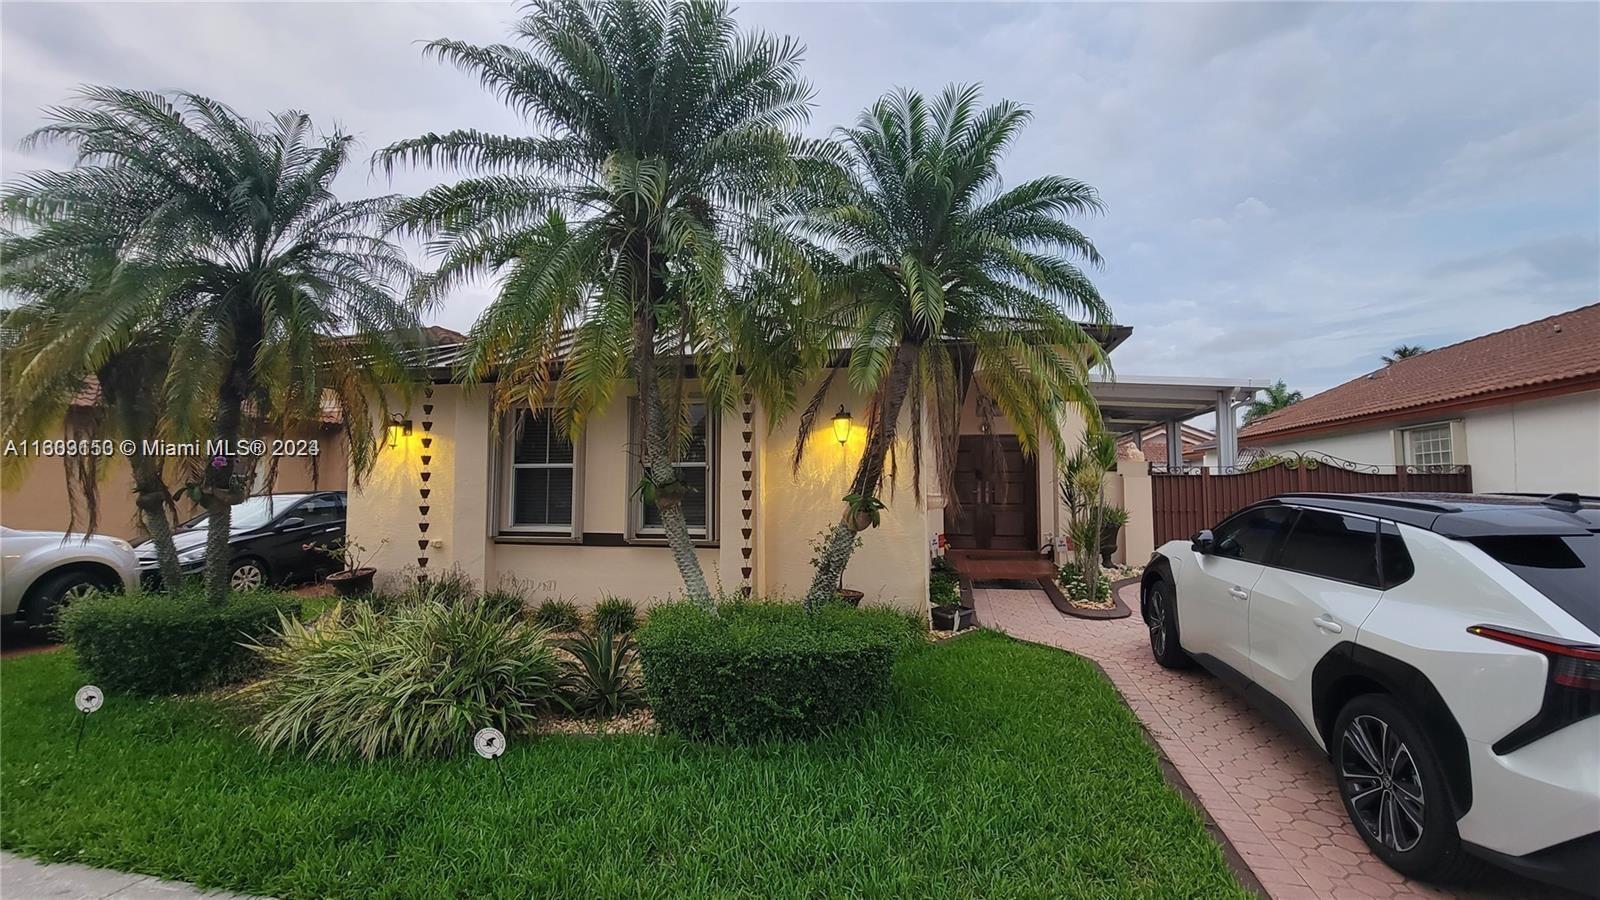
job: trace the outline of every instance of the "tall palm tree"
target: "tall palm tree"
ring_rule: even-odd
[[[758,284],[748,294],[734,289],[752,269],[794,256],[758,218],[792,178],[793,131],[807,119],[810,88],[798,75],[802,48],[794,41],[738,31],[727,4],[705,0],[538,0],[512,30],[524,47],[435,40],[425,52],[471,73],[531,123],[530,135],[497,135],[464,129],[405,140],[378,153],[375,162],[387,170],[399,164],[439,164],[467,169],[471,176],[401,204],[390,221],[398,231],[423,237],[440,263],[418,286],[430,300],[467,279],[498,277],[499,293],[471,330],[460,379],[472,383],[493,379],[496,409],[553,401],[560,420],[575,436],[591,413],[611,402],[619,380],[636,379],[641,492],[656,505],[688,596],[711,603],[682,506],[685,489],[673,464],[683,438],[684,366],[692,356],[711,404],[731,404],[742,352],[734,338],[749,331],[738,301],[769,290]]]
[[[79,213],[118,223],[127,231],[112,289],[73,305],[64,323],[63,346],[99,362],[157,308],[175,311],[178,323],[163,387],[165,410],[175,431],[223,442],[230,448],[206,464],[192,491],[209,516],[204,584],[207,596],[220,603],[228,590],[230,509],[248,493],[247,475],[235,450],[239,439],[263,424],[288,431],[319,418],[325,398],[334,397],[343,410],[353,474],[358,480],[374,459],[377,444],[371,403],[383,404],[382,384],[407,378],[403,345],[418,332],[416,315],[399,296],[409,289],[411,269],[401,249],[371,231],[395,198],[338,201],[330,188],[352,151],[352,138],[339,132],[319,136],[306,114],[284,111],[265,123],[248,120],[222,103],[192,93],[164,94],[92,86],[83,90],[79,105],[47,109],[48,123],[26,141],[62,143],[77,150],[77,165],[68,171],[31,172],[6,192],[6,210],[32,227],[7,264],[71,270],[86,230]],[[21,386],[49,377],[54,367],[42,363],[21,368]],[[352,329],[354,338],[334,339]]]
[[[806,600],[811,607],[828,598],[848,561],[858,533],[875,524],[884,505],[878,494],[903,410],[910,403],[914,465],[920,469],[923,410],[934,430],[940,481],[949,490],[961,404],[974,376],[1015,427],[1025,453],[1037,453],[1042,435],[1058,436],[1056,422],[1064,405],[1075,405],[1097,421],[1087,383],[1090,369],[1106,360],[1100,345],[1070,315],[1108,324],[1111,311],[1074,259],[1098,265],[1102,260],[1090,240],[1064,219],[1102,210],[1096,190],[1074,179],[1046,175],[1004,190],[997,167],[1005,150],[1030,118],[1030,112],[1008,100],[981,108],[976,86],[951,86],[931,102],[914,91],[898,90],[873,104],[807,167],[808,207],[795,223],[802,233],[833,254],[834,264],[825,271],[827,317],[850,352],[847,375],[854,390],[872,395],[865,451],[855,472],[842,521],[831,530]],[[804,448],[804,420],[796,458]]]
[[[1400,360],[1417,356],[1427,352],[1425,348],[1419,345],[1401,344],[1391,350],[1389,354],[1381,357],[1386,365],[1391,365]]]
[[[1304,398],[1302,392],[1289,390],[1285,382],[1280,379],[1266,389],[1264,395],[1254,398],[1245,410],[1243,421],[1247,424],[1298,402]]]

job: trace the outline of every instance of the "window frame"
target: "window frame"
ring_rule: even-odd
[[[1276,569],[1318,579],[1376,591],[1387,590],[1384,586],[1381,550],[1384,519],[1376,517],[1338,510],[1307,506],[1295,507],[1299,512],[1293,524],[1275,549],[1270,566]],[[1370,584],[1357,580],[1341,578],[1291,567],[1284,564],[1284,554],[1304,520],[1306,513],[1318,513],[1369,522],[1373,525],[1372,538],[1372,556],[1377,584]]]
[[[1460,423],[1455,420],[1442,420],[1412,425],[1396,429],[1396,438],[1399,461],[1397,465],[1423,470],[1439,467],[1460,465],[1461,454],[1459,450],[1463,442],[1462,436],[1458,434]],[[1444,431],[1448,456],[1448,461],[1421,462],[1416,459],[1413,447],[1413,438],[1416,433],[1441,429]]]
[[[675,467],[703,465],[706,473],[706,524],[702,530],[690,525],[690,535],[695,546],[707,547],[718,546],[718,488],[721,428],[721,413],[701,395],[685,396],[685,403],[702,405],[706,412],[706,457],[703,463],[674,463]],[[640,438],[638,431],[641,425],[638,395],[629,396],[628,483],[630,487],[627,502],[625,539],[629,544],[660,545],[667,543],[664,528],[644,525],[645,502],[636,488],[645,474],[639,454]]]
[[[1222,538],[1216,535],[1235,521],[1250,515],[1276,509],[1282,509],[1288,511],[1291,517],[1287,525],[1273,541],[1262,560],[1253,560],[1213,553],[1216,557],[1246,564],[1273,566],[1289,536],[1297,525],[1301,511],[1300,507],[1278,503],[1249,506],[1230,515],[1211,529],[1215,542],[1214,547],[1221,544]]]
[[[518,418],[537,409],[554,415],[553,406],[545,405],[540,407],[520,406],[507,411],[504,415],[497,451],[499,459],[495,467],[500,484],[496,494],[499,508],[495,516],[495,535],[534,541],[542,540],[557,543],[575,543],[581,541],[582,533],[585,434],[581,432],[573,442],[573,458],[571,464],[539,463],[516,463],[515,456],[516,427]],[[569,468],[572,473],[571,522],[567,525],[538,525],[518,524],[513,521],[515,510],[514,493],[516,482],[515,472],[519,469],[558,469]]]

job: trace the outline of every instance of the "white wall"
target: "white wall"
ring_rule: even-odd
[[[1315,451],[1360,463],[1391,466],[1397,464],[1394,431],[1411,425],[1453,419],[1462,421],[1466,448],[1457,447],[1458,461],[1472,466],[1474,490],[1532,492],[1573,491],[1586,494],[1600,494],[1600,391],[1589,391],[1552,398],[1467,411],[1455,416],[1426,415],[1409,422],[1387,423],[1381,427],[1332,433],[1282,441],[1246,440],[1243,445],[1272,451]]]

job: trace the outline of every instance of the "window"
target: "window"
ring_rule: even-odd
[[[1317,510],[1305,509],[1285,542],[1278,565],[1282,568],[1315,576],[1381,589],[1378,573],[1377,547],[1378,523],[1373,520]]]
[[[556,421],[552,409],[519,410],[514,415],[506,436],[507,471],[505,493],[504,528],[511,531],[572,535],[575,531],[575,493],[577,481],[577,455],[574,444]]]
[[[1590,629],[1600,630],[1600,568],[1600,534],[1575,535],[1523,535],[1482,537],[1471,540],[1475,545]]]
[[[1404,448],[1404,463],[1409,466],[1423,467],[1452,465],[1455,461],[1451,423],[1447,422],[1407,429],[1401,431]]]
[[[1383,589],[1387,590],[1405,582],[1411,578],[1415,571],[1413,562],[1397,527],[1389,522],[1383,522],[1380,527],[1379,538],[1379,563]]]
[[[711,527],[712,491],[714,487],[714,455],[709,451],[714,445],[714,432],[705,403],[694,400],[687,405],[686,437],[674,466],[678,480],[688,486],[681,503],[692,536],[708,540],[712,536]],[[664,534],[659,511],[653,503],[647,503],[636,491],[632,505],[632,522],[635,534],[647,538],[660,536]]]
[[[1271,506],[1246,511],[1222,523],[1213,533],[1215,555],[1263,564],[1267,562],[1280,538],[1292,522],[1297,511],[1291,507]]]
[[[321,494],[308,499],[297,508],[292,514],[304,518],[306,525],[322,525],[342,521],[345,517],[344,506],[340,497],[335,494]]]

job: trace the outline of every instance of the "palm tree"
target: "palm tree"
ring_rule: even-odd
[[[1298,402],[1304,398],[1302,392],[1289,390],[1284,381],[1280,379],[1266,389],[1264,396],[1254,398],[1246,409],[1243,419],[1245,425],[1269,414]]]
[[[396,295],[407,290],[412,270],[402,251],[370,229],[395,203],[389,196],[342,203],[330,189],[348,159],[353,138],[341,133],[317,135],[308,116],[291,110],[263,123],[247,120],[226,105],[192,93],[164,94],[92,86],[82,91],[80,105],[47,109],[48,124],[28,137],[27,143],[56,141],[76,149],[79,163],[68,171],[31,172],[5,195],[6,212],[32,225],[7,262],[43,272],[72,271],[87,230],[81,215],[126,230],[112,289],[79,296],[64,325],[63,342],[97,364],[161,309],[178,321],[162,389],[165,412],[176,433],[202,435],[228,446],[198,473],[191,493],[209,515],[204,583],[207,596],[219,603],[228,592],[230,508],[248,494],[247,473],[234,449],[249,429],[268,424],[286,432],[318,418],[326,398],[337,399],[343,413],[353,474],[357,481],[373,461],[377,444],[371,403],[384,403],[382,385],[408,378],[403,350],[418,328],[414,311]],[[56,370],[43,364],[22,367],[23,388]]]
[[[1002,190],[998,162],[1031,113],[1007,100],[979,109],[980,89],[952,85],[931,103],[914,91],[899,90],[875,102],[852,127],[838,130],[836,143],[815,148],[816,161],[807,165],[808,207],[794,224],[835,259],[824,275],[828,319],[849,351],[848,378],[854,390],[872,395],[865,451],[854,474],[842,519],[831,531],[805,602],[813,607],[829,597],[854,548],[856,534],[875,524],[884,505],[878,494],[903,410],[910,404],[912,459],[920,470],[923,411],[933,428],[940,480],[952,498],[951,476],[962,401],[974,377],[1016,428],[1024,452],[1037,453],[1042,435],[1058,436],[1056,423],[1064,405],[1075,405],[1097,421],[1087,384],[1089,370],[1106,359],[1097,341],[1067,313],[1109,323],[1110,310],[1073,258],[1098,265],[1102,260],[1090,241],[1064,218],[1102,210],[1094,188],[1067,177],[1045,176]],[[811,404],[813,413],[833,377],[829,375]],[[804,450],[805,416],[795,457]]]
[[[423,237],[440,264],[419,283],[420,296],[432,300],[464,280],[498,277],[498,296],[473,326],[459,379],[470,384],[492,379],[496,410],[553,402],[560,420],[575,437],[590,414],[611,402],[618,382],[632,376],[638,388],[640,492],[656,506],[689,597],[711,604],[682,506],[686,487],[673,464],[685,436],[683,367],[693,356],[708,402],[721,407],[733,402],[739,360],[751,357],[733,338],[751,330],[737,300],[772,293],[785,279],[745,279],[755,266],[794,257],[758,216],[792,181],[793,130],[807,119],[810,88],[798,75],[802,48],[791,40],[739,32],[725,3],[622,0],[539,0],[513,28],[525,48],[441,39],[428,44],[426,53],[470,72],[535,126],[529,135],[498,135],[462,130],[405,140],[378,153],[376,165],[438,164],[469,169],[471,176],[403,203],[389,221],[399,232]]]
[[[1426,352],[1426,349],[1419,345],[1401,344],[1391,350],[1390,354],[1381,356],[1386,365],[1391,365],[1400,360],[1418,356]]]

